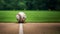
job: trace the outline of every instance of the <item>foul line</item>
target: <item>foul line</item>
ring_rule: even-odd
[[[23,34],[23,24],[21,22],[19,25],[19,34]]]

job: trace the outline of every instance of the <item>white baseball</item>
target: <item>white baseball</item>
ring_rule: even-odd
[[[20,16],[21,16],[22,19],[25,18],[26,19],[26,16],[24,12],[19,12],[16,16],[17,19],[19,20],[20,19]],[[20,14],[18,15],[18,14]],[[19,15],[21,15],[19,16]]]

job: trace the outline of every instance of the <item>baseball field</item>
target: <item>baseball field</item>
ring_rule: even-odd
[[[28,11],[22,11],[25,12],[26,16],[27,16],[26,23],[22,23],[21,25],[21,23],[17,23],[16,16],[17,13],[21,11],[0,11],[0,34],[60,34],[60,12],[58,11],[32,11],[26,10]]]
[[[45,22],[43,23],[48,22],[55,22],[53,23],[57,22],[60,22],[60,12],[58,11],[47,11],[46,10],[44,11],[45,10],[41,11],[43,10],[39,11],[35,10],[37,11],[33,10],[32,11],[26,10],[28,11],[22,11],[25,12],[25,13],[27,17],[26,21],[28,24],[28,22],[32,23],[33,21],[35,23],[40,22],[38,23]],[[8,22],[6,23],[11,22],[11,23],[15,22],[16,23],[17,22],[16,18],[16,14],[19,12],[20,12],[20,10],[18,11],[10,11],[12,10],[8,11],[7,10],[5,11],[0,11],[0,22]]]

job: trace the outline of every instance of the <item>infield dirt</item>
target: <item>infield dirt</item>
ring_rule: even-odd
[[[23,23],[23,33],[26,34],[60,34],[60,23]],[[0,23],[0,34],[19,34],[19,24],[17,23]]]

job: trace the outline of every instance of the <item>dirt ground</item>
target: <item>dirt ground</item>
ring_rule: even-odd
[[[19,31],[18,27],[19,29],[19,25],[15,23],[0,23],[0,34],[19,34],[18,29]]]
[[[60,23],[23,23],[23,33],[26,34],[60,34]],[[19,24],[17,23],[0,23],[0,34],[19,34]]]
[[[24,34],[60,34],[60,23],[27,23],[25,24],[24,25]]]

